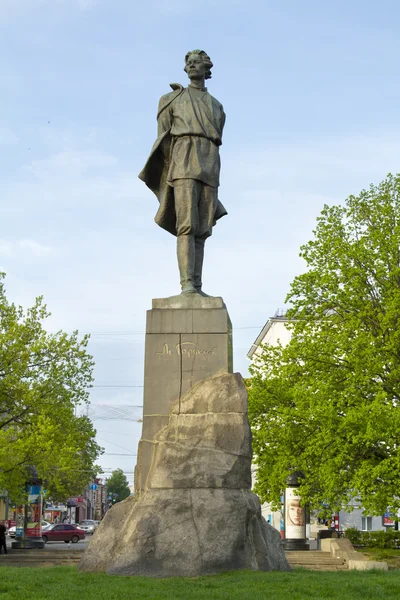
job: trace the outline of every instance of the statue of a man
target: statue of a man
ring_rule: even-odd
[[[225,121],[225,115],[222,105],[206,91],[205,80],[211,78],[211,69],[213,65],[208,55],[203,50],[192,50],[185,57],[185,70],[190,80],[189,86],[185,88],[178,84],[170,84],[173,91],[160,98],[157,117],[158,125],[158,136],[147,162],[139,176],[156,195],[160,204],[155,219],[156,223],[177,237],[177,252],[182,294],[198,293],[205,296],[202,290],[202,272],[205,240],[210,236],[217,219],[227,214],[225,209],[218,199],[220,164],[219,147],[222,142],[222,134]]]

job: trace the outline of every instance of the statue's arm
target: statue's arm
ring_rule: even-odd
[[[226,119],[226,115],[224,111],[222,104],[221,107],[221,139],[222,137],[223,130],[224,128]]]
[[[158,124],[158,137],[164,134],[167,130],[171,129],[172,125],[173,118],[172,113],[172,109],[170,104],[165,107],[165,100],[163,96],[159,102],[157,122]]]

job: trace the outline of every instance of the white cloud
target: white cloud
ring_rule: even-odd
[[[23,255],[33,257],[43,257],[48,255],[52,249],[32,240],[25,239],[14,241],[0,240],[0,256],[4,257],[13,258]]]

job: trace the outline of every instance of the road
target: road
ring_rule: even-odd
[[[81,540],[75,544],[62,542],[49,542],[45,545],[45,549],[48,550],[54,549],[57,550],[82,550],[86,549],[90,540],[92,536],[90,535],[83,540]],[[14,540],[15,539],[8,536],[6,536],[7,548],[8,550],[12,551],[11,545]]]

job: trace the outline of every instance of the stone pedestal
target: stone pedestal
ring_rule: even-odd
[[[247,415],[247,392],[240,374],[232,374],[232,350],[231,325],[226,308],[221,298],[208,298],[192,295],[155,300],[147,316],[144,397],[144,419],[135,474],[135,495],[113,506],[105,515],[79,565],[81,571],[95,571],[118,575],[162,577],[179,576],[195,577],[237,569],[290,571],[279,533],[262,518],[259,498],[251,492],[251,433]]]
[[[238,569],[291,571],[286,559],[279,533],[262,518],[259,498],[251,492],[251,435],[247,414],[247,392],[240,374],[224,374],[199,382],[171,406],[169,422],[154,438],[155,448],[145,490],[113,506],[106,514],[78,565],[81,571],[95,571],[118,575],[162,577],[179,576],[194,577]]]
[[[151,309],[147,313],[145,356],[144,391],[142,437],[139,443],[137,466],[135,472],[135,494],[144,490],[153,455],[155,437],[160,430],[167,425],[172,404],[200,381],[225,373],[232,373],[232,325],[225,305],[221,297],[203,297],[197,294],[193,294],[153,300]]]

